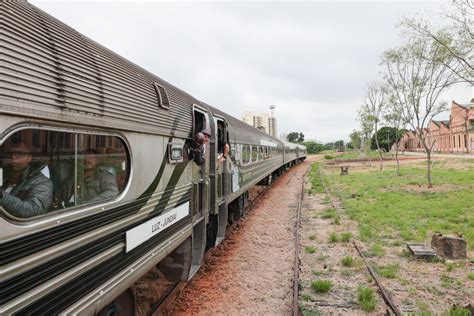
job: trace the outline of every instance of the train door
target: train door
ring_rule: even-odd
[[[230,157],[224,157],[224,152],[226,144],[229,144],[228,138],[227,123],[223,118],[217,117],[215,120],[216,133],[215,140],[216,153],[215,168],[215,174],[216,184],[214,188],[216,192],[214,192],[216,197],[215,204],[216,202],[216,213],[213,217],[214,222],[210,232],[211,234],[208,246],[213,246],[223,240],[225,236],[225,233],[228,221],[228,212],[226,198],[230,191],[229,178],[229,169],[228,165],[230,162]]]
[[[191,267],[188,278],[190,279],[198,270],[201,265],[204,255],[207,239],[207,220],[209,212],[210,199],[209,188],[210,179],[209,175],[210,169],[210,163],[209,159],[211,150],[210,144],[206,144],[204,150],[204,161],[201,166],[194,162],[192,163],[193,203],[193,225],[192,248],[192,260]],[[193,136],[202,130],[210,128],[209,115],[206,109],[205,109],[194,104],[193,111]]]

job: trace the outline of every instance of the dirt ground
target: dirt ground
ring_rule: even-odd
[[[266,194],[253,208],[234,231],[212,252],[207,261],[174,303],[172,314],[219,315],[287,315],[292,313],[293,293],[293,274],[295,243],[295,228],[296,212],[303,174],[309,166],[308,161],[294,167],[274,182],[271,189]]]

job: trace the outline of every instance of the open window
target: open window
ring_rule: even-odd
[[[130,168],[130,161],[128,152],[123,141],[118,136],[87,134],[52,130],[34,129],[25,129],[15,133],[6,140],[0,147],[0,161],[3,172],[3,178],[2,189],[4,194],[0,202],[0,206],[11,215],[21,218],[28,218],[76,206],[96,203],[116,198],[124,189],[128,180]]]

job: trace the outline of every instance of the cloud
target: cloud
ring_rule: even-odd
[[[424,9],[437,10],[441,3],[427,2],[277,2],[118,2],[31,2],[93,39],[199,99],[221,109],[238,118],[246,111],[267,112],[270,104],[277,105],[278,132],[303,131],[308,137],[328,141],[347,139],[350,132],[357,127],[356,109],[362,103],[366,84],[379,78],[379,57],[383,51],[401,43],[395,25],[403,15],[412,15]]]

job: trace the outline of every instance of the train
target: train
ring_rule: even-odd
[[[129,287],[154,267],[158,267],[167,279],[179,282],[189,280],[201,266],[205,251],[221,242],[229,225],[243,215],[249,189],[257,184],[267,185],[288,168],[306,159],[306,147],[279,140],[203,102],[100,45],[26,1],[1,1],[0,6],[1,25],[0,84],[0,265],[0,314],[70,314],[93,315],[134,314],[134,299]],[[199,165],[195,162],[196,149],[195,134],[209,130],[210,138],[203,163]],[[225,145],[229,147],[229,154],[221,160]]]

